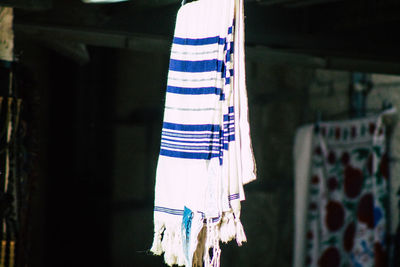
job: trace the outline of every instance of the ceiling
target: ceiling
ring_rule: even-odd
[[[400,36],[398,32],[400,24],[400,1],[396,0],[247,0],[245,5],[247,57],[251,60],[269,62],[282,62],[312,67],[353,70],[369,72],[392,73],[400,74]],[[173,32],[176,13],[182,0],[133,0],[116,4],[85,4],[78,0],[5,0],[20,8],[16,9],[15,29],[17,34],[51,44],[59,49],[77,49],[77,44],[125,48],[167,54],[169,50],[169,45]],[[75,54],[79,56],[79,51]]]

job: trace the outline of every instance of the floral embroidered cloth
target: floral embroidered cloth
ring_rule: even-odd
[[[305,266],[336,267],[352,266],[357,267],[372,267],[387,266],[386,221],[388,196],[387,183],[389,174],[388,159],[385,144],[385,129],[380,116],[357,120],[352,120],[336,122],[322,122],[315,129],[313,140],[310,175],[309,196],[307,216],[306,245]]]

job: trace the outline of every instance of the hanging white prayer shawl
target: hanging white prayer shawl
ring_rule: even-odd
[[[227,242],[235,238],[240,246],[246,239],[240,219],[240,201],[245,199],[243,185],[254,180],[256,171],[249,132],[247,97],[245,82],[244,48],[243,0],[200,0],[182,6],[178,12],[174,37],[171,52],[160,152],[157,169],[156,179],[154,213],[154,241],[151,250],[156,255],[164,254],[165,262],[169,265],[204,266],[219,266],[220,253],[219,241]],[[209,255],[210,248],[214,252]]]

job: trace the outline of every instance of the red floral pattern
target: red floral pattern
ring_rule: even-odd
[[[335,137],[336,139],[340,139],[341,135],[341,130],[338,126],[335,130]]]
[[[306,233],[307,251],[306,265],[310,267],[317,267],[368,266],[387,267],[387,258],[386,247],[383,240],[386,234],[386,212],[382,201],[386,193],[387,179],[390,173],[388,156],[385,152],[384,134],[385,130],[376,122],[371,119],[361,122],[353,121],[349,124],[331,123],[321,124],[321,130],[318,137],[314,139],[313,162],[311,170],[310,202],[308,212],[308,228]],[[321,150],[324,146],[327,150]]]
[[[373,212],[374,206],[374,202],[372,194],[366,194],[361,197],[361,198],[359,202],[357,212],[357,216],[359,221],[364,223],[367,224],[368,228],[372,229],[374,225],[374,216]]]
[[[354,198],[358,196],[360,193],[362,188],[363,180],[363,175],[361,170],[353,167],[349,165],[345,167],[344,174],[344,191],[346,196],[350,198]]]
[[[339,250],[335,247],[328,247],[323,253],[318,262],[319,266],[322,267],[339,267],[340,265],[340,254]]]
[[[328,157],[328,162],[331,164],[335,164],[336,162],[336,156],[334,152],[332,151],[330,151]]]
[[[314,151],[315,154],[318,155],[322,155],[322,150],[320,146],[317,146]]]
[[[328,180],[328,187],[329,191],[333,191],[337,189],[338,187],[338,182],[336,177],[330,177]]]
[[[345,251],[350,252],[352,249],[354,244],[355,230],[356,230],[355,223],[353,222],[351,222],[347,227],[344,233],[343,240],[343,246],[345,250]]]
[[[374,134],[376,127],[375,123],[370,123],[369,126],[369,132],[371,135]]]
[[[341,161],[343,165],[348,165],[350,160],[350,154],[346,151],[347,152],[343,152],[341,157]]]
[[[354,126],[352,126],[351,129],[351,138],[355,138],[357,134],[357,128]]]
[[[345,212],[342,204],[338,202],[334,201],[330,201],[326,206],[326,218],[325,222],[327,227],[330,231],[336,231],[340,229],[343,226],[344,222]]]
[[[320,179],[319,178],[317,175],[314,175],[311,180],[311,183],[315,185],[317,185],[318,184]]]
[[[381,159],[379,170],[380,168],[380,174],[386,179],[388,179],[389,175],[389,160],[388,155],[386,152],[382,157],[382,161]]]

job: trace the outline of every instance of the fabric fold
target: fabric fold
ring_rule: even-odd
[[[305,260],[305,254],[306,250],[305,246],[306,228],[306,215],[308,199],[308,187],[310,174],[312,141],[314,130],[314,125],[311,124],[300,127],[296,132],[293,153],[295,166],[294,165],[295,189],[295,223],[294,221],[295,231],[294,252],[293,267],[302,267]]]

